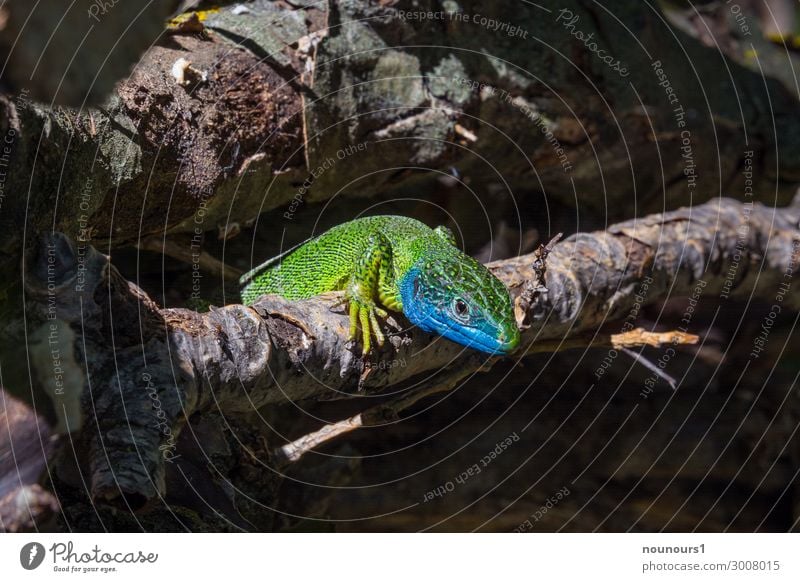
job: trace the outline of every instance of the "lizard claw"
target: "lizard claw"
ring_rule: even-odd
[[[346,295],[336,300],[331,304],[330,309],[332,311],[337,308],[342,306],[350,302],[350,298]]]
[[[370,351],[371,345],[371,336],[374,335],[376,343],[379,347],[384,345],[385,341],[384,335],[380,328],[377,317],[386,318],[389,314],[379,307],[371,300],[350,297],[350,327],[349,340],[357,340],[359,324],[361,329],[363,352],[364,356]]]

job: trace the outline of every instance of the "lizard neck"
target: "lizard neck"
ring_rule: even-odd
[[[435,331],[430,324],[430,307],[426,305],[418,299],[420,267],[415,264],[403,275],[399,281],[399,290],[403,306],[403,313],[412,323],[424,331],[429,333]]]

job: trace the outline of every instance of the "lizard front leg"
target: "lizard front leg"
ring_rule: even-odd
[[[371,346],[371,336],[374,335],[377,345],[382,346],[385,340],[376,316],[384,318],[389,314],[377,305],[376,299],[391,310],[402,310],[402,305],[399,300],[393,283],[392,248],[388,239],[380,233],[375,233],[369,236],[365,252],[359,259],[346,287],[346,295],[349,302],[350,326],[350,339],[355,340],[358,334],[358,327],[361,327],[363,354],[367,355]]]

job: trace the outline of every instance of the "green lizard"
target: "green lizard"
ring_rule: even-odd
[[[351,340],[356,339],[360,324],[364,354],[369,352],[373,334],[378,345],[383,345],[384,339],[377,317],[386,318],[388,310],[404,313],[411,322],[425,331],[436,333],[458,343],[492,354],[508,354],[518,346],[520,339],[508,290],[487,268],[457,249],[453,233],[443,226],[433,229],[414,219],[398,216],[375,216],[358,219],[342,224],[283,253],[244,275],[240,280],[243,303],[250,305],[263,294],[276,294],[291,300],[305,299],[332,290],[345,290],[349,307]]]

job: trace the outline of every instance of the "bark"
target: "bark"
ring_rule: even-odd
[[[593,57],[558,19],[561,13],[511,5],[463,4],[462,13],[517,24],[526,38],[508,37],[479,24],[448,19],[417,22],[398,16],[407,5],[378,6],[354,1],[294,8],[264,3],[236,16],[230,7],[204,12],[200,26],[169,31],[152,47],[101,109],[49,109],[24,99],[5,102],[5,129],[14,129],[13,165],[20,170],[10,175],[6,190],[31,193],[4,201],[3,227],[27,218],[31,233],[53,225],[76,238],[81,232],[101,244],[131,243],[150,233],[206,231],[251,223],[261,211],[279,208],[294,200],[295,208],[343,193],[350,196],[432,187],[439,175],[455,166],[477,192],[492,190],[495,201],[518,191],[541,210],[543,198],[580,206],[615,216],[633,200],[641,213],[724,195],[742,197],[740,169],[746,152],[753,151],[757,191],[774,192],[779,204],[788,202],[800,177],[797,100],[779,84],[733,63],[665,24],[661,13],[638,3],[616,7],[613,15],[597,4],[575,0],[562,6],[578,18],[575,26],[628,66],[627,78]],[[172,75],[172,67],[181,57],[193,63],[183,85]],[[3,228],[2,249],[20,248],[20,230]],[[665,78],[679,99],[671,104],[652,63],[662,62]],[[554,146],[563,146],[570,170],[562,165]],[[323,168],[307,189],[301,186],[317,168]],[[422,3],[415,10],[433,8],[433,3]],[[48,163],[60,166],[55,177]]]
[[[55,513],[61,508],[54,494],[42,487],[39,481],[48,468],[48,461],[57,447],[58,437],[53,435],[45,419],[35,416],[27,405],[8,394],[0,386],[0,426],[4,427],[0,434],[0,449],[3,453],[0,459],[0,531],[8,532],[27,531],[44,527],[55,527]]]
[[[117,81],[128,74],[131,67],[161,34],[168,15],[178,7],[178,0],[140,3],[118,2],[98,2],[94,0],[78,0],[67,5],[57,0],[30,2],[23,0],[10,0],[3,4],[0,27],[0,50],[4,62],[2,83],[4,92],[49,104],[79,106],[96,105],[105,100]],[[32,141],[39,136],[25,136]]]

